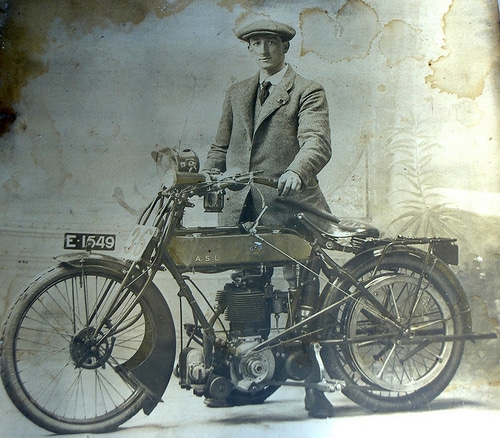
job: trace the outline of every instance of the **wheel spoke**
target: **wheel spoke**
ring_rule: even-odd
[[[344,265],[354,279],[365,287],[371,297],[355,295],[360,287],[351,279],[340,280],[342,294],[324,289],[325,305],[335,304],[344,296],[352,296],[350,300],[339,305],[320,325],[325,328],[322,334],[323,356],[329,374],[337,376],[345,381],[347,385],[344,392],[351,400],[371,410],[383,411],[404,410],[421,407],[436,397],[446,388],[456,371],[464,351],[464,340],[459,338],[467,328],[467,317],[469,307],[465,298],[457,286],[452,273],[444,264],[436,263],[431,270],[423,271],[428,260],[425,252],[398,250],[378,256],[378,249],[373,252],[374,257],[356,257]],[[381,310],[375,301],[380,302]]]
[[[98,320],[102,307],[112,300],[112,292],[116,289],[117,281],[106,277],[79,273],[49,286],[31,304],[19,326],[16,342],[16,366],[19,378],[24,388],[41,410],[66,418],[68,422],[87,421],[97,418],[132,402],[140,393],[115,370],[117,364],[124,363],[134,355],[144,342],[152,342],[152,328],[146,324],[142,306],[137,302],[132,312],[127,316],[120,331],[116,331],[113,340],[102,342],[92,353],[90,349],[96,330],[86,323]],[[124,291],[128,295],[122,305],[127,306],[136,298],[132,292]],[[108,362],[112,350],[116,350],[113,367]],[[123,310],[116,308],[118,316]]]
[[[394,345],[393,345],[388,354],[380,370],[377,375],[377,376],[379,379],[382,375],[384,371],[386,366],[390,360],[395,350],[396,346]]]
[[[394,332],[390,333],[383,323],[366,315],[373,315],[371,307],[361,300],[354,308],[350,322],[354,336],[380,334],[381,339],[385,334],[396,341],[392,344],[382,343],[382,347],[377,347],[383,340],[352,344],[352,353],[358,369],[370,380],[379,385],[388,389],[398,391],[413,390],[429,383],[432,379],[441,362],[436,359],[448,354],[450,349],[446,343],[440,343],[438,352],[429,352],[428,343],[422,338],[423,343],[411,348],[396,340],[420,335],[419,331],[430,327],[446,333],[444,329],[450,320],[450,315],[444,316],[441,309],[445,307],[442,302],[442,298],[435,294],[430,295],[427,284],[417,291],[417,279],[412,276],[405,276],[398,274],[381,281],[373,291],[398,320],[408,327],[395,336]],[[411,302],[415,303],[411,308],[407,305]],[[408,326],[410,319],[413,325]],[[413,299],[418,294],[418,300]]]
[[[403,328],[397,331],[380,315],[366,299],[360,299],[353,306],[349,319],[349,347],[356,367],[366,379],[377,385],[392,391],[402,392],[413,391],[430,383],[451,351],[451,344],[443,342],[434,343],[430,350],[430,342],[423,335],[448,334],[452,324],[451,315],[442,313],[447,307],[442,297],[430,288],[428,283],[421,283],[416,276],[398,272],[398,275],[389,275],[373,282],[373,286],[368,288],[379,300],[388,311],[392,313]],[[422,337],[422,343],[413,346],[404,342],[407,338],[416,341],[415,337]]]
[[[163,377],[166,385],[170,376],[175,356],[175,333],[171,314],[155,287],[142,288],[145,278],[138,280],[131,267],[128,276],[124,265],[117,261],[103,261],[96,259],[78,267],[62,264],[48,270],[31,283],[17,301],[5,324],[3,336],[3,349],[1,357],[2,377],[7,393],[24,415],[40,426],[58,434],[83,433],[98,433],[113,430],[145,406],[146,401],[158,399],[165,386],[159,383],[158,394],[139,367],[146,362],[150,367],[151,375]],[[135,281],[126,281],[132,275]]]

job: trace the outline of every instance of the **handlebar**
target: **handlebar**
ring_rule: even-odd
[[[243,189],[245,185],[250,183],[259,184],[275,188],[277,187],[277,180],[275,179],[261,176],[257,176],[252,173],[248,173],[250,174],[246,174],[231,176],[220,180],[215,182],[214,187],[217,190],[226,188],[233,191],[237,191]]]
[[[234,191],[238,191],[244,188],[248,183],[254,183],[268,186],[273,188],[277,188],[277,179],[259,176],[255,176],[253,172],[246,174],[241,174],[232,176],[222,177],[203,173],[181,172],[176,172],[171,183],[160,192],[165,195],[173,188],[189,187],[189,190],[193,190],[192,194],[196,194],[200,195],[204,193],[215,192],[227,189]]]
[[[236,191],[242,190],[247,184],[258,184],[268,186],[273,188],[277,188],[278,183],[277,179],[256,175],[256,172],[226,176],[220,174],[181,172],[176,172],[174,178],[174,183],[171,188],[180,188],[185,194],[185,201],[193,195],[204,196],[204,207],[206,212],[221,212],[224,207],[224,197],[222,194],[225,189]],[[256,228],[259,222],[260,218],[267,210],[267,206],[264,206],[259,216],[254,223],[249,224],[248,232]],[[162,192],[163,196],[170,192],[170,189],[167,189]]]
[[[254,183],[276,188],[278,180],[276,179],[257,175],[253,172],[218,178],[219,175],[208,174],[204,173],[197,173],[177,172],[176,177],[176,185],[192,185],[202,183],[206,183],[209,188],[216,190],[228,189],[231,190],[239,190],[249,183]]]
[[[278,180],[273,178],[261,177],[254,177],[254,181],[255,183],[265,185],[273,188],[277,188],[278,182]]]

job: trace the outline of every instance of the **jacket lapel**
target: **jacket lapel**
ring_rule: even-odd
[[[282,106],[287,104],[289,100],[289,92],[293,85],[295,77],[295,74],[291,67],[289,66],[287,71],[281,82],[276,87],[264,103],[262,107],[258,118],[255,124],[253,132],[256,132],[264,120]]]
[[[242,111],[244,122],[248,136],[249,140],[253,138],[254,126],[255,99],[257,94],[257,90],[259,85],[259,72],[256,75],[248,80],[248,86],[244,86],[242,92],[241,99]]]

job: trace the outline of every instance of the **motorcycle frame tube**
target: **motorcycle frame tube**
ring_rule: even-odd
[[[160,249],[162,256],[162,261],[177,283],[180,289],[178,295],[185,298],[199,322],[203,331],[205,360],[208,364],[216,337],[215,332],[201,309],[185,279],[180,268],[176,265],[167,248],[169,241],[179,226],[187,200],[181,196],[174,204],[170,211],[161,238]],[[352,299],[359,293],[367,298],[381,314],[384,319],[399,329],[400,325],[395,319],[365,287],[352,277],[348,271],[340,266],[316,243],[312,247],[312,255],[316,254],[320,257],[327,271],[334,271],[335,278],[346,279],[352,284],[356,285],[356,293],[347,296],[327,307],[320,310],[307,318],[287,328],[277,336],[263,342],[249,350],[246,354],[250,354],[256,351],[271,347],[284,341],[288,341],[287,337],[294,334],[300,328],[315,321],[324,314],[332,310],[347,300]],[[300,300],[300,287],[297,295],[294,299],[296,303]],[[256,232],[255,237],[260,238]],[[331,286],[334,284],[328,280]],[[260,239],[265,243],[265,239]]]
[[[161,228],[162,233],[158,247],[158,253],[148,278],[149,285],[161,264],[167,268],[179,286],[178,295],[186,299],[200,325],[203,332],[203,347],[205,355],[206,364],[210,363],[210,359],[216,338],[215,331],[206,317],[189,286],[186,282],[181,268],[177,266],[168,250],[168,243],[180,225],[185,208],[188,204],[189,192],[180,193],[168,212],[167,219]],[[330,279],[333,273],[334,278],[340,280],[340,284],[347,282],[355,286],[356,290],[326,307],[319,306],[319,311],[299,322],[291,325],[278,335],[261,343],[249,350],[246,355],[267,348],[271,348],[284,342],[290,341],[289,336],[293,337],[297,330],[308,324],[315,322],[322,316],[348,300],[353,299],[360,295],[364,297],[379,311],[382,318],[397,329],[401,328],[399,323],[368,290],[351,275],[348,269],[349,263],[344,267],[339,266],[316,242],[312,247],[313,252],[322,259],[324,272],[328,273],[328,283],[322,292],[322,296],[333,293],[334,284]],[[376,256],[374,251],[380,251],[378,264],[372,275],[375,275],[376,271],[382,262],[384,255],[394,248],[405,247],[407,252],[409,247],[397,239],[396,241],[385,241],[383,245],[377,246],[366,251],[372,257]],[[426,253],[421,251],[416,253],[422,260],[422,269],[421,280],[425,274],[425,270],[430,260],[437,264],[437,258],[432,254],[431,247],[432,239],[422,239],[416,243],[429,244],[429,248]],[[297,296],[293,297],[296,303],[300,300],[300,287]],[[366,252],[362,252],[352,259],[358,260]],[[259,237],[256,232],[255,236]]]
[[[343,267],[347,272],[363,262],[367,259],[376,257],[380,257],[378,264],[379,267],[382,262],[383,256],[389,253],[387,246],[390,246],[390,252],[403,253],[407,253],[421,260],[423,275],[428,269],[428,265],[432,262],[432,269],[436,269],[443,273],[456,291],[459,297],[459,303],[462,308],[466,318],[467,333],[472,333],[472,322],[471,311],[465,291],[455,274],[447,264],[433,254],[432,255],[432,243],[441,241],[441,239],[421,239],[420,244],[427,244],[431,245],[428,251],[423,251],[420,249],[396,240],[391,246],[386,241],[384,245],[375,246],[360,253],[346,262]],[[378,251],[379,255],[374,254]]]
[[[245,353],[247,355],[269,348],[273,348],[287,342],[292,342],[301,338],[297,331],[306,325],[313,326],[316,321],[324,315],[349,300],[354,299],[359,296],[363,296],[377,308],[383,318],[397,329],[400,328],[398,322],[394,319],[371,293],[350,274],[349,267],[366,257],[379,257],[378,263],[373,276],[381,264],[385,254],[395,251],[411,252],[419,257],[422,261],[422,278],[429,263],[434,265],[440,261],[432,254],[430,246],[427,252],[413,250],[407,245],[392,241],[385,241],[381,245],[373,247],[357,255],[343,267],[337,264],[317,243],[312,245],[311,257],[318,256],[322,261],[323,272],[327,274],[328,283],[323,290],[320,301],[324,301],[324,296],[335,292],[335,279],[340,285],[348,283],[355,286],[355,291],[339,298],[332,304],[326,307],[319,305],[318,311],[309,317],[297,323],[293,323],[278,335],[259,344]],[[206,367],[210,365],[216,338],[214,329],[202,310],[186,280],[189,278],[184,275],[182,268],[176,265],[168,250],[168,243],[180,226],[185,206],[187,205],[187,197],[180,196],[172,205],[166,216],[166,221],[159,220],[161,234],[160,239],[157,243],[157,252],[154,262],[147,268],[143,261],[138,264],[149,271],[144,287],[141,291],[142,294],[151,283],[158,269],[163,265],[167,268],[179,287],[178,296],[186,299],[203,333],[203,347]],[[293,298],[296,304],[300,299],[302,289],[298,288],[297,295]],[[307,333],[306,337],[310,337],[315,333]],[[444,266],[449,269],[444,263],[440,262]],[[343,293],[336,290],[338,294]],[[457,280],[454,284],[459,284]]]
[[[316,254],[323,259],[323,271],[328,273],[328,277],[338,279],[340,284],[347,282],[357,288],[353,293],[347,294],[343,291],[335,290],[334,283],[329,280],[322,292],[317,312],[296,324],[288,328],[272,339],[267,340],[251,349],[246,353],[248,354],[286,342],[287,335],[295,333],[297,329],[316,321],[325,314],[349,300],[354,299],[359,296],[366,298],[380,313],[382,318],[397,329],[401,329],[401,325],[381,304],[364,285],[359,283],[349,272],[350,267],[362,262],[365,257],[375,257],[379,258],[375,269],[372,273],[372,279],[381,265],[386,254],[396,251],[408,253],[420,259],[422,266],[419,282],[421,282],[427,271],[429,265],[436,267],[446,274],[453,286],[458,290],[461,304],[466,314],[468,328],[470,333],[472,328],[470,311],[464,291],[458,280],[447,265],[432,254],[432,243],[441,239],[413,239],[411,243],[427,244],[429,249],[425,252],[398,240],[385,242],[360,253],[351,259],[343,266],[338,265],[317,243],[315,247]],[[331,293],[344,293],[345,296],[336,300],[331,304],[325,307],[321,305]],[[350,342],[347,338],[337,342]]]
[[[339,279],[342,285],[342,280],[346,280],[351,284],[356,286],[356,292],[348,294],[326,307],[319,305],[316,313],[293,325],[284,330],[277,336],[267,340],[250,349],[246,354],[250,354],[254,352],[279,345],[285,342],[290,341],[287,337],[296,333],[298,329],[315,322],[324,315],[349,300],[354,299],[359,295],[366,297],[369,302],[380,312],[385,321],[393,325],[399,329],[400,325],[395,319],[380,303],[377,299],[373,297],[369,291],[361,284],[345,269],[339,265],[327,254],[317,245],[314,252],[322,259],[323,265],[323,270],[334,276],[335,280]],[[328,283],[324,288],[321,297],[332,292],[334,288],[334,283],[328,279]],[[324,303],[324,298],[319,300]]]
[[[210,324],[200,306],[196,300],[180,269],[177,267],[168,250],[168,244],[180,224],[185,206],[181,200],[180,202],[174,204],[169,214],[161,240],[159,251],[161,262],[167,269],[179,286],[178,296],[186,299],[195,316],[201,325],[203,332],[203,347],[205,358],[205,365],[209,365],[214,343],[216,337],[214,329]]]

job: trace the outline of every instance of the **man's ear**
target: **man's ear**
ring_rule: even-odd
[[[284,43],[283,46],[284,53],[287,53],[289,49],[290,45],[290,42],[288,41]]]

